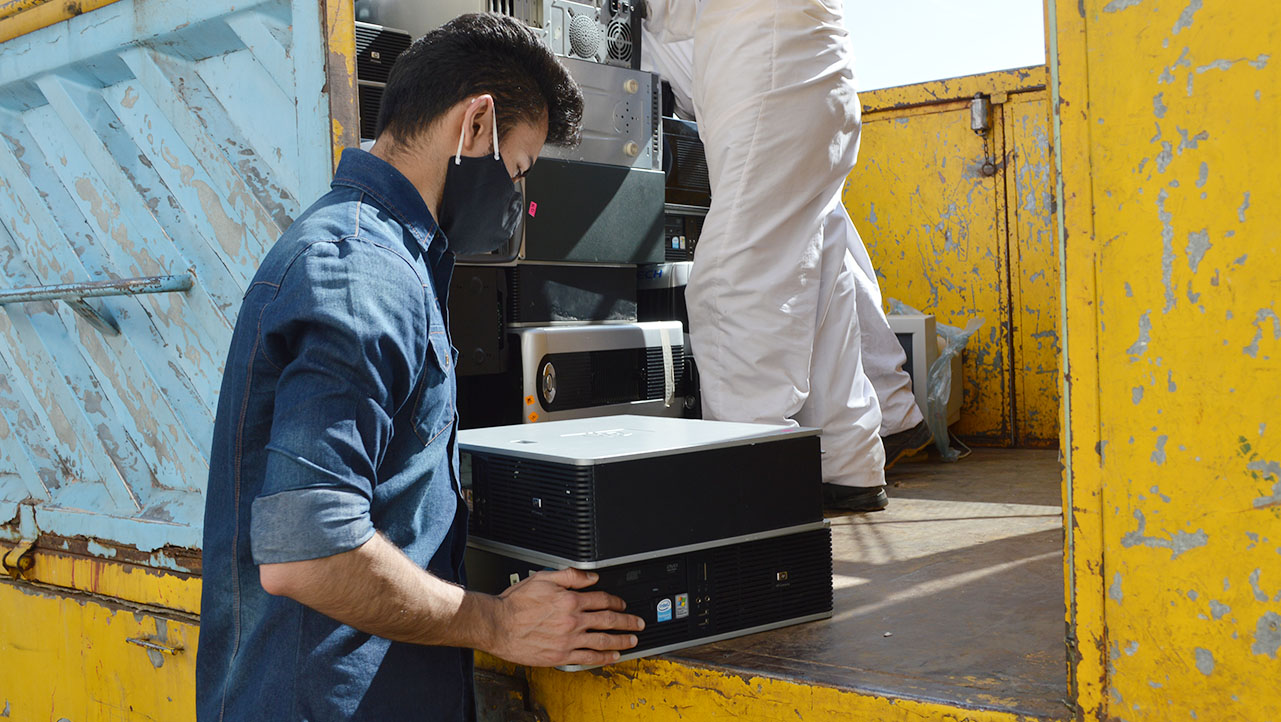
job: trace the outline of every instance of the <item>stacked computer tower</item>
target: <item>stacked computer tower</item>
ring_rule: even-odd
[[[674,317],[640,319],[637,269],[664,261],[666,192],[659,78],[640,68],[640,13],[633,2],[545,0],[491,3],[490,10],[510,14],[536,30],[561,60],[585,94],[582,141],[572,149],[547,146],[523,182],[524,207],[519,228],[507,246],[484,256],[459,257],[451,292],[452,336],[459,351],[459,411],[461,428],[541,422],[618,413],[682,416],[694,405],[686,363],[685,327]]]
[[[377,5],[383,20],[422,33],[462,12],[481,10],[509,14],[538,31],[584,91],[583,142],[572,150],[548,146],[523,181],[521,225],[507,244],[493,253],[458,258],[449,294],[451,338],[458,349],[459,443],[473,512],[468,557],[469,586],[496,594],[539,570],[574,567],[598,571],[598,587],[619,596],[648,624],[630,658],[831,616],[831,533],[822,515],[820,446],[814,429],[701,421],[684,294],[701,226],[710,204],[706,162],[695,125],[664,113],[660,77],[640,70],[640,11],[628,0],[440,0],[434,3],[357,3],[357,12]],[[387,70],[376,62],[404,38],[373,24],[362,27],[358,47],[363,135]]]
[[[527,23],[559,57],[585,94],[582,140],[574,149],[546,146],[522,183],[524,200],[520,226],[507,245],[487,255],[458,257],[449,295],[452,339],[459,351],[458,376],[460,426],[473,428],[623,413],[669,416],[697,416],[697,377],[689,358],[688,324],[683,319],[683,281],[689,269],[671,261],[688,262],[697,235],[687,231],[706,214],[707,193],[689,192],[707,178],[696,128],[664,117],[659,76],[640,70],[640,9],[629,0],[444,0],[439,2],[357,3],[358,18],[376,19],[389,25],[417,23],[417,35],[468,11],[500,12]],[[394,56],[409,44],[410,34],[358,23],[358,69],[362,136],[372,134],[382,87]]]
[[[467,564],[470,587],[495,594],[541,570],[572,567],[595,571],[600,577],[595,587],[625,600],[628,612],[646,621],[636,647],[624,655],[624,660],[829,617],[832,611],[832,562],[830,529],[822,514],[820,449],[817,429],[644,416],[612,416],[462,431],[458,442],[469,463],[473,507]]]
[[[658,263],[641,265],[637,270],[638,314],[641,321],[677,320],[682,323],[686,353],[685,363],[686,415],[691,418],[702,418],[698,370],[690,341],[690,326],[685,294],[693,268],[694,254],[711,201],[708,171],[704,148],[694,122],[674,117],[669,92],[665,92],[663,127],[663,166],[665,185],[663,260]]]

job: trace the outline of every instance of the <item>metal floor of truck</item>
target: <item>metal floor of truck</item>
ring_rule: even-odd
[[[830,515],[833,530],[835,605],[834,618],[668,654],[669,659],[748,675],[780,678],[889,697],[927,700],[978,708],[1005,710],[1039,718],[1067,719],[1062,560],[1063,536],[1060,499],[1060,467],[1055,450],[975,449],[972,455],[952,465],[926,460],[923,453],[886,473],[892,503],[883,513]]]

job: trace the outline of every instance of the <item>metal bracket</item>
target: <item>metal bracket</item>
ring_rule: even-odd
[[[30,504],[22,504],[18,506],[19,516],[19,539],[18,544],[4,555],[2,562],[5,572],[16,579],[23,578],[33,567],[35,562],[34,553],[34,546],[39,533],[35,520],[35,507]]]
[[[0,306],[11,303],[25,303],[54,300],[60,300],[66,303],[78,314],[102,333],[112,335],[120,333],[118,324],[107,308],[85,301],[89,298],[171,292],[185,292],[194,286],[194,278],[189,272],[185,274],[144,277],[18,288],[0,291]]]
[[[147,650],[175,656],[185,648],[179,645],[170,646],[144,637],[145,638],[127,638],[125,642],[142,647]]]

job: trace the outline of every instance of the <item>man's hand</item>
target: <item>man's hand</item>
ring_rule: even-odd
[[[623,600],[603,592],[578,592],[573,590],[589,587],[597,581],[598,575],[573,569],[551,572],[539,572],[509,588],[496,600],[494,637],[490,652],[508,661],[527,666],[600,665],[616,661],[621,654],[617,651],[633,648],[637,642],[636,635],[611,633],[640,631],[645,627],[642,618],[621,613],[625,607]]]
[[[477,648],[518,664],[538,666],[606,664],[618,660],[618,651],[636,646],[635,635],[607,633],[640,631],[645,623],[638,617],[620,613],[625,607],[623,600],[603,592],[576,592],[597,582],[597,575],[576,570],[537,573],[497,597],[466,590],[438,579],[419,567],[379,534],[359,548],[326,558],[259,566],[261,584],[268,593],[287,596],[347,625],[393,640],[419,644]]]

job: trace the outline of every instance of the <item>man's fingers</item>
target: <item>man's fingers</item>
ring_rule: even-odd
[[[564,665],[598,666],[612,663],[618,660],[620,655],[617,651],[602,652],[583,649],[579,649],[571,652],[567,655]]]
[[[645,625],[642,618],[632,615],[622,614],[612,611],[590,613],[583,615],[585,619],[584,629],[603,631],[630,631],[637,632],[643,630]]]
[[[571,568],[558,571],[540,572],[536,575],[569,589],[579,589],[591,586],[597,582],[598,574]]]
[[[605,610],[622,611],[626,609],[626,604],[622,599],[604,592],[582,592],[577,593],[580,609],[589,611],[600,610]]]
[[[637,643],[637,636],[629,634],[614,634],[603,632],[588,632],[578,636],[576,643],[576,648],[583,649],[606,651],[611,650],[626,650],[635,647]]]

